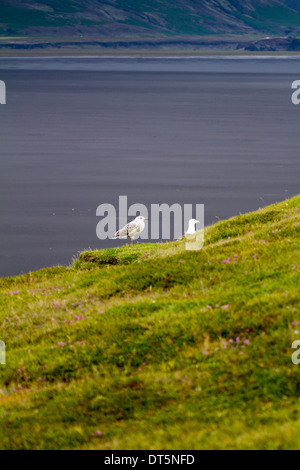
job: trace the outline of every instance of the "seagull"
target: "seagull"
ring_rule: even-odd
[[[196,229],[195,225],[199,223],[200,225],[200,221],[199,221],[195,219],[190,219],[189,222],[188,226],[188,230],[185,232],[185,236],[188,235],[194,235],[196,233]]]
[[[130,222],[118,231],[114,235],[113,239],[127,238],[131,238],[131,244],[134,244],[134,237],[139,234],[143,231],[145,227],[145,222],[143,221],[148,220],[148,219],[142,216],[137,216],[134,220]]]
[[[189,235],[195,235],[196,231],[195,225],[201,222],[195,219],[190,219],[188,224],[188,228],[186,232],[185,232],[183,236],[178,239],[177,240],[177,241],[181,240],[185,237],[188,236],[188,238],[190,238]]]

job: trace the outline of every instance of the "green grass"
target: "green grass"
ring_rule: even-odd
[[[292,341],[300,339],[299,284],[300,195],[284,202],[207,227],[204,248],[199,251],[186,251],[184,242],[146,244],[82,253],[69,268],[55,267],[0,281],[1,322],[0,339],[6,341],[7,365],[0,365],[0,445],[2,449],[281,449],[300,448],[300,367],[291,363]]]
[[[33,9],[20,8],[16,8],[12,6],[8,5],[1,5],[0,15],[1,23],[7,23],[11,29],[18,30],[28,26],[28,25],[35,26],[59,26],[65,24],[57,18],[52,17],[46,12]]]
[[[252,16],[247,15],[236,12],[234,14],[237,18],[241,19],[244,23],[259,31],[264,31],[270,33],[270,34],[278,31],[278,27],[293,28],[300,28],[300,13],[283,7],[277,6],[263,6],[257,7]]]
[[[264,21],[271,24],[278,26],[279,25],[285,25],[288,27],[300,27],[300,13],[283,7],[266,6],[264,7],[258,7],[255,11],[254,17],[255,15],[260,21]]]

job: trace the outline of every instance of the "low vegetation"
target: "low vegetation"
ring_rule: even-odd
[[[204,0],[197,2],[190,0],[150,0],[103,0],[99,2],[93,2],[89,0],[82,0],[75,2],[71,0],[49,0],[25,2],[18,0],[5,0],[0,7],[0,35],[9,36],[21,35],[35,36],[44,35],[48,36],[57,35],[65,36],[72,35],[81,36],[124,37],[132,36],[139,37],[150,36],[155,37],[159,36],[227,34],[272,34],[283,36],[290,33],[299,34],[300,9],[298,0],[247,0],[247,2],[240,0]]]
[[[284,202],[207,227],[205,231],[205,245],[201,251],[185,251],[185,241],[153,244],[140,244],[113,249],[81,253],[70,267],[55,267],[24,275],[0,280],[0,339],[6,342],[6,365],[0,365],[0,448],[5,449],[281,449],[300,448],[300,382],[299,367],[291,362],[292,342],[300,338],[299,285],[299,269],[300,195]]]

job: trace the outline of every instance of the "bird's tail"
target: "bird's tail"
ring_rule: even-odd
[[[119,237],[119,231],[117,231],[114,236],[114,237],[111,238],[113,239],[118,239]]]

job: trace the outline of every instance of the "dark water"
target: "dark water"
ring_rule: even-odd
[[[205,204],[205,224],[210,223],[278,201],[299,193],[300,162],[299,157],[300,131],[300,107],[291,103],[291,83],[300,78],[300,59],[237,60],[221,59],[146,60],[62,59],[0,59],[0,79],[7,83],[7,105],[0,105],[0,276],[6,276],[57,264],[68,264],[79,249],[119,246],[122,242],[111,240],[101,241],[96,238],[96,207],[105,202],[118,206],[118,195],[127,195],[129,204],[140,202],[148,206],[152,203]]]

